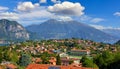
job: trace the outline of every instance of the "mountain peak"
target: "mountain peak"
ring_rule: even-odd
[[[0,22],[0,31],[1,31],[0,35],[0,39],[10,40],[14,40],[19,39],[17,40],[21,39],[19,40],[29,39],[29,34],[24,27],[17,22],[16,21],[12,21],[5,19],[1,19]]]
[[[80,24],[85,25],[85,24],[78,22],[74,20],[69,20],[67,21],[54,19],[50,19],[42,23],[49,23],[53,24],[51,23],[56,24],[71,24],[76,23]],[[87,25],[86,24],[86,26],[87,26]]]
[[[75,20],[70,20],[58,19],[49,19],[48,22],[70,22]]]

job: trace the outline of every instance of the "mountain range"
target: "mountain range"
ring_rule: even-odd
[[[57,39],[72,38],[80,38],[87,39],[99,42],[112,43],[118,40],[117,38],[111,35],[99,30],[92,27],[88,25],[72,20],[73,21],[61,21],[53,19],[51,19],[38,25],[31,25],[26,27],[27,30],[29,31],[37,34],[37,37],[34,39]]]
[[[118,39],[117,34],[110,33],[109,30],[99,30],[94,28],[90,26],[73,20],[69,21],[63,21],[52,19],[46,21],[40,24],[34,25],[30,25],[26,27],[23,27],[22,25],[15,21],[11,21],[6,19],[1,19],[0,22],[0,44],[6,40],[18,41],[23,40],[37,40],[54,39],[61,39],[72,38],[76,38],[92,40],[98,42],[113,43],[117,41]]]

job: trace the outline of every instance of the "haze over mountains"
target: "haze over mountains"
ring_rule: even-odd
[[[91,40],[99,42],[112,43],[116,42],[118,39],[116,35],[111,35],[114,33],[111,33],[111,34],[107,31],[104,32],[94,28],[90,26],[73,20],[69,21],[61,21],[53,19],[51,19],[40,24],[36,25],[32,25],[28,26],[25,28],[17,22],[16,21],[12,21],[4,19],[0,20],[0,40],[14,40],[12,41],[27,40],[31,39],[35,40],[38,39],[36,40],[53,39],[57,39],[74,38],[79,38]],[[106,32],[108,33],[105,33]]]
[[[120,39],[120,29],[102,29],[101,31],[105,32],[106,33],[111,35]]]

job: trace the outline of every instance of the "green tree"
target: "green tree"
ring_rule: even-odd
[[[19,58],[18,59],[18,54],[14,51],[13,51],[9,54],[11,54],[10,59],[12,62],[18,62]]]
[[[26,54],[22,54],[19,60],[19,65],[22,66],[26,66],[30,64],[31,62],[30,56]]]
[[[61,60],[59,55],[56,56],[57,62],[56,63],[57,65],[61,65]]]
[[[2,53],[0,53],[0,63],[1,63],[3,58]]]
[[[88,58],[85,56],[83,56],[81,60],[83,68],[84,67],[89,67],[94,68],[98,68],[98,66],[94,63],[93,62],[92,58]]]
[[[110,63],[107,67],[107,69],[120,69],[120,60],[116,61],[112,63]]]
[[[98,65],[100,69],[104,67],[105,63],[104,59],[103,59],[102,55],[98,55],[96,56],[98,57],[94,58],[94,62]]]
[[[41,59],[43,60],[42,63],[44,64],[48,64],[49,63],[49,59],[51,56],[52,55],[48,54],[48,52],[45,52],[41,54]]]
[[[5,50],[3,55],[3,59],[7,61],[11,61],[10,56],[10,52],[6,50]]]
[[[114,53],[114,59],[111,63],[107,65],[107,69],[120,69],[120,53],[118,52],[116,53]]]
[[[94,58],[94,62],[98,65],[100,69],[107,69],[107,66],[111,64],[111,63],[115,61],[114,58],[115,58],[115,54],[114,54],[109,51],[103,51],[105,52],[101,52],[103,53],[98,55]],[[117,58],[117,57],[116,56],[116,58]]]

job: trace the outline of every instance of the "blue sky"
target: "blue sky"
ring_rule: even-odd
[[[120,0],[0,0],[0,19],[6,19],[15,20],[22,24],[22,25],[26,26],[32,24],[37,24],[52,18],[64,20],[76,20],[83,23],[88,24],[95,27],[102,29],[103,28],[120,28]],[[57,6],[55,5],[60,4]]]

